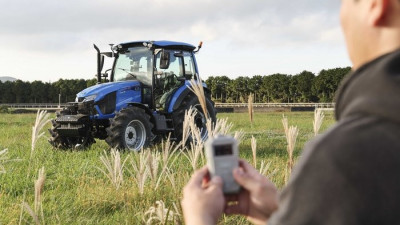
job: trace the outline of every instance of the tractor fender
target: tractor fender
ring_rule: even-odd
[[[130,102],[132,103],[127,103],[127,107],[132,106],[134,106],[145,110],[146,113],[150,115],[153,120],[153,114],[152,110],[149,109],[149,107],[143,104],[135,102]]]
[[[168,113],[171,113],[177,109],[178,109],[184,99],[192,92],[187,86],[191,86],[189,82],[185,82],[185,85],[184,85],[177,90],[173,95],[169,104],[168,111]],[[211,92],[207,87],[205,83],[203,83],[203,86],[206,97],[210,96]]]

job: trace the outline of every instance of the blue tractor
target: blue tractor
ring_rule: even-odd
[[[112,148],[125,149],[136,151],[155,143],[162,138],[171,135],[172,140],[178,141],[182,140],[184,114],[192,105],[196,112],[195,123],[201,132],[202,138],[207,138],[206,118],[197,98],[189,89],[191,79],[198,79],[198,69],[195,58],[195,54],[201,47],[201,41],[198,47],[186,43],[166,41],[136,41],[111,46],[111,52],[100,52],[99,47],[93,45],[97,52],[97,85],[87,88],[78,93],[75,102],[71,102],[68,106],[57,113],[55,118],[52,122],[52,127],[49,131],[51,135],[49,141],[54,147],[64,149],[90,146],[97,139],[105,140]],[[215,122],[216,116],[214,105],[210,98],[211,94],[203,82],[208,113],[210,118]],[[102,73],[105,56],[114,59],[112,68]]]

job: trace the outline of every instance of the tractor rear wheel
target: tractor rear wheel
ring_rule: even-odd
[[[64,109],[56,112],[56,119],[51,120],[52,124],[52,128],[47,130],[49,131],[51,136],[48,140],[51,145],[56,148],[63,149],[69,149],[76,148],[74,149],[82,148],[86,148],[91,146],[95,141],[90,131],[91,130],[88,130],[85,136],[79,137],[66,137],[59,134],[58,129],[61,125],[61,124],[57,122],[57,118],[61,116],[68,115],[71,113],[68,109]]]
[[[197,127],[200,131],[202,140],[206,140],[208,137],[208,133],[206,123],[207,122],[206,118],[207,118],[203,111],[198,99],[196,95],[188,95],[182,102],[178,109],[173,113],[173,117],[177,141],[181,141],[182,139],[183,128],[185,113],[192,106],[196,112],[197,112],[195,116],[194,121]],[[209,118],[211,118],[213,125],[216,121],[216,114],[213,101],[206,97],[206,103],[207,111]],[[188,141],[193,141],[190,136]]]
[[[153,125],[150,120],[150,115],[147,114],[144,109],[136,107],[130,107],[123,109],[119,112],[116,115],[111,121],[110,127],[106,129],[108,137],[106,138],[106,142],[112,147],[120,150],[127,149],[131,151],[139,151],[143,148],[149,146],[154,138],[154,134],[152,133]]]

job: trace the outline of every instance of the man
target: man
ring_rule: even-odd
[[[275,186],[244,161],[240,162],[241,168],[233,171],[234,177],[243,188],[237,196],[225,197],[221,192],[222,180],[217,177],[204,184],[203,179],[207,174],[207,167],[197,171],[185,187],[182,205],[186,223],[191,225],[200,224],[215,224],[222,214],[243,214],[254,224],[319,224],[400,224],[400,139],[400,0],[342,0],[341,23],[347,44],[348,52],[353,65],[353,72],[346,78],[338,92],[336,102],[336,125],[319,137],[307,144],[286,188],[282,192],[278,198]],[[237,205],[227,204],[233,200],[238,201]]]

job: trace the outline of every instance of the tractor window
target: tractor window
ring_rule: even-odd
[[[167,69],[160,69],[160,63],[161,51],[156,56],[156,70],[155,87],[154,91],[156,106],[157,108],[162,109],[167,107],[168,99],[170,95],[174,92],[174,90],[182,85],[182,80],[178,79],[184,76],[183,70],[184,70],[183,62],[182,57],[178,57],[174,56],[175,51],[169,50],[170,57],[170,61],[169,65]],[[181,51],[176,51],[179,52]]]
[[[179,57],[175,57],[174,55],[174,51],[170,51],[170,63],[168,68],[166,69],[160,69],[160,58],[161,54],[159,53],[157,54],[156,61],[156,68],[159,73],[162,73],[162,75],[167,76],[181,77],[183,76],[182,59]]]
[[[144,47],[135,47],[130,49],[124,53],[120,53],[117,59],[114,70],[114,81],[137,80],[145,84],[150,86],[152,83],[152,53],[148,48]]]
[[[195,73],[195,70],[193,58],[191,53],[187,52],[184,52],[184,56],[185,70],[185,74],[188,75],[192,75],[192,77]]]

